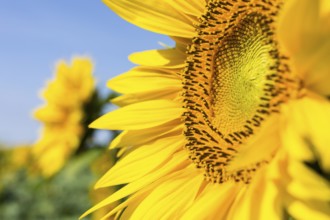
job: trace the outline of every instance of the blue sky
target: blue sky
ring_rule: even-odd
[[[121,19],[100,1],[80,0],[68,0],[47,1],[43,0],[19,1],[1,0],[0,5],[0,99],[1,104],[0,121],[0,143],[12,145],[26,143],[32,143],[38,138],[38,134],[41,124],[31,117],[33,110],[44,102],[38,96],[38,92],[45,86],[45,82],[53,77],[55,63],[60,59],[70,61],[73,55],[87,55],[93,58],[95,65],[95,75],[98,80],[98,87],[104,90],[106,81],[116,75],[126,71],[133,66],[126,57],[132,52],[160,48],[159,42],[172,43],[168,37],[145,31]]]

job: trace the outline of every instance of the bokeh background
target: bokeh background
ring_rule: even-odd
[[[71,156],[61,170],[51,176],[46,177],[33,172],[29,149],[37,142],[43,125],[32,116],[35,109],[46,103],[40,96],[41,90],[45,88],[47,82],[54,78],[55,68],[59,60],[63,60],[69,64],[74,56],[86,56],[92,58],[94,65],[94,75],[97,81],[97,91],[105,98],[110,92],[106,86],[107,80],[130,69],[133,65],[127,58],[130,53],[144,50],[161,48],[165,45],[174,45],[168,37],[145,31],[124,21],[107,8],[101,1],[77,0],[68,0],[46,1],[42,0],[26,1],[17,1],[1,0],[0,8],[0,122],[0,220],[37,220],[41,219],[54,220],[67,220],[76,219],[86,210],[109,195],[113,189],[107,189],[93,190],[93,185],[112,165],[116,159],[116,151],[111,152],[107,150],[108,142],[117,134],[99,130],[94,138],[95,147],[80,149]],[[103,213],[96,213],[84,219],[97,219]],[[103,108],[104,113],[114,106],[108,105]]]
[[[0,117],[0,143],[7,145],[12,145],[32,143],[37,139],[40,124],[31,117],[32,110],[44,103],[37,94],[40,90],[53,75],[55,64],[60,59],[65,59],[68,63],[74,55],[87,55],[93,59],[95,67],[94,75],[97,79],[97,86],[103,92],[107,92],[106,82],[109,78],[126,71],[133,66],[126,57],[132,52],[158,48],[162,48],[160,42],[170,45],[174,43],[167,37],[145,31],[121,19],[105,6],[101,1],[77,0],[67,0],[47,1],[42,0],[26,1],[20,1],[0,0],[0,91],[1,112]],[[99,140],[106,141],[104,135],[100,134]]]

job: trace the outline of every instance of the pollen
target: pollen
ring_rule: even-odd
[[[275,23],[280,7],[280,3],[264,0],[227,1],[212,0],[208,2],[206,13],[201,18],[196,28],[197,34],[187,51],[188,56],[183,74],[184,79],[183,86],[184,107],[186,110],[183,116],[185,124],[186,147],[190,158],[199,169],[204,169],[206,179],[213,182],[221,183],[230,180],[240,181],[249,183],[256,170],[262,165],[268,162],[269,158],[259,162],[235,171],[227,171],[226,167],[239,151],[239,147],[257,133],[264,122],[272,114],[277,114],[280,110],[280,105],[288,101],[299,87],[298,82],[291,73],[288,57],[281,51],[275,33],[276,27]]]

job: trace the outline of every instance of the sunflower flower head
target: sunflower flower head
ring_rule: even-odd
[[[92,74],[92,64],[90,60],[86,58],[74,58],[71,66],[67,65],[64,61],[60,61],[57,66],[55,78],[47,84],[46,88],[42,91],[42,97],[47,101],[45,105],[37,109],[34,113],[34,117],[41,122],[43,126],[39,140],[34,145],[33,150],[33,154],[36,160],[37,169],[45,176],[50,176],[54,174],[63,166],[70,155],[76,151],[79,146],[81,137],[84,133],[84,129],[83,121],[85,116],[84,107],[92,97],[95,89],[95,80]]]
[[[325,124],[314,123],[315,129],[322,130],[330,123],[329,97],[330,93],[329,53],[330,39],[329,13],[320,6],[328,6],[327,1],[316,0],[290,1],[270,0],[227,0],[157,1],[125,0],[103,1],[121,17],[142,28],[169,36],[177,43],[174,48],[133,53],[129,59],[139,66],[109,81],[108,86],[123,95],[113,100],[120,108],[101,117],[92,123],[91,127],[102,129],[124,130],[111,144],[109,148],[120,148],[120,160],[96,183],[96,188],[120,185],[125,185],[83,215],[122,199],[121,204],[105,215],[103,220],[113,215],[124,219],[282,219],[289,214],[296,217],[289,202],[301,197],[287,189],[288,185],[295,177],[285,168],[285,164],[305,161],[320,161],[327,165],[326,156],[314,157],[304,146],[306,134],[316,133],[308,129],[301,133],[292,117],[301,115],[301,120],[317,118]],[[326,133],[320,132],[315,136],[317,148],[326,151]],[[290,149],[292,140],[296,140],[296,151],[302,153],[295,157]],[[313,103],[312,110],[297,114],[293,112],[308,108],[307,103]],[[288,175],[281,179],[281,171]],[[327,205],[324,214],[330,210]],[[329,196],[324,204],[329,204]]]
[[[0,148],[1,170],[0,175],[0,179],[6,175],[7,174],[14,173],[21,168],[29,166],[31,158],[31,146],[27,145],[20,145],[15,147],[7,148]]]

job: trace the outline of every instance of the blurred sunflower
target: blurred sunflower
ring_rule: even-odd
[[[322,129],[328,128],[330,121],[330,104],[326,97],[330,95],[330,29],[329,2],[319,0],[251,0],[237,1],[201,0],[181,1],[103,0],[107,5],[120,16],[130,22],[145,29],[170,36],[176,43],[175,48],[149,51],[132,54],[129,59],[139,66],[109,81],[108,86],[123,95],[112,101],[121,108],[103,116],[91,124],[92,128],[124,130],[111,144],[109,148],[120,148],[121,159],[97,182],[96,188],[125,184],[122,188],[86,212],[83,216],[118,200],[122,200],[121,204],[105,215],[103,219],[113,216],[127,219],[281,219],[290,215],[300,218],[296,212],[302,213],[312,200],[299,200],[306,205],[295,207],[293,202],[303,197],[303,191],[290,192],[290,183],[297,180],[295,176],[311,175],[304,168],[293,176],[291,163],[306,164],[316,161],[322,163],[321,169],[323,173],[330,173],[328,154],[318,154],[317,158],[304,148],[306,144],[305,136],[309,134],[307,123],[292,123],[292,116],[325,122],[321,125],[314,123],[316,135],[312,141],[324,152],[328,152],[325,140],[328,135]],[[325,217],[329,212],[329,197],[323,196],[320,200],[326,206],[319,210]],[[292,148],[301,153],[300,157],[290,154]],[[329,191],[329,180],[324,178],[325,188]],[[303,134],[298,131],[305,128]]]
[[[64,61],[60,61],[57,66],[55,78],[47,84],[47,86],[42,93],[42,97],[46,100],[46,104],[35,111],[34,115],[36,119],[43,123],[41,136],[34,146],[32,152],[36,162],[37,169],[46,177],[51,176],[61,169],[71,154],[75,152],[79,146],[85,129],[83,123],[85,116],[84,107],[91,98],[95,90],[95,80],[92,74],[92,64],[90,60],[86,58],[74,58],[72,61],[72,66],[67,65]]]
[[[13,147],[8,148],[8,147],[4,148],[0,147],[0,167],[1,165],[0,174],[1,181],[3,177],[8,174],[16,172],[21,168],[29,166],[30,161],[31,147],[32,146],[26,145],[21,145]]]

